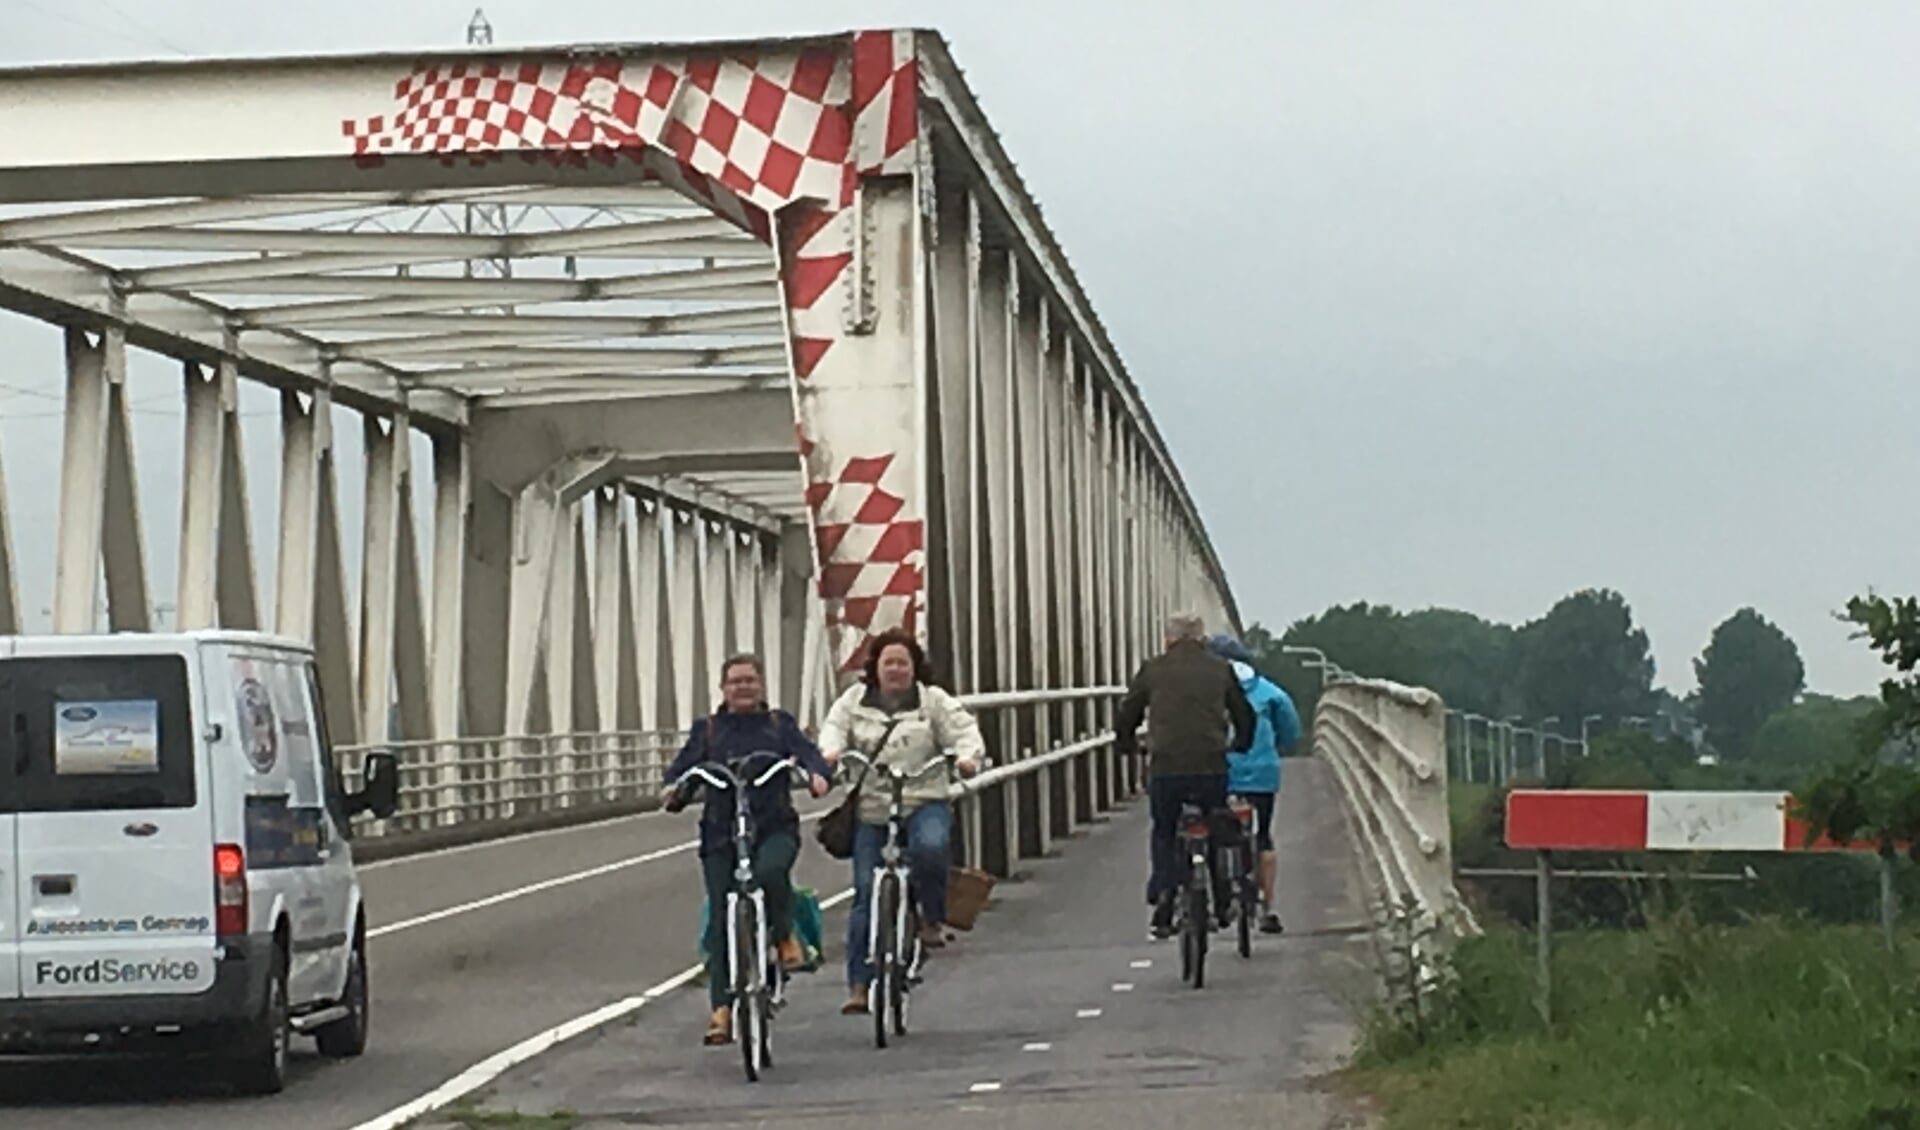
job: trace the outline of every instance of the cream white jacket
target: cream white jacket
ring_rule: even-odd
[[[909,812],[926,803],[946,799],[951,785],[947,774],[931,770],[929,765],[950,750],[959,762],[980,766],[986,753],[979,726],[970,712],[952,695],[939,688],[921,684],[900,710],[891,712],[880,705],[877,693],[862,682],[848,689],[831,707],[820,731],[818,744],[823,754],[834,757],[850,749],[904,774],[926,773],[906,785],[902,807]],[[879,775],[868,773],[861,791],[860,820],[879,825],[887,820],[891,790]],[[838,779],[849,785],[860,779],[863,766],[853,761],[838,766]]]

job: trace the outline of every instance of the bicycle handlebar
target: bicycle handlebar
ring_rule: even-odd
[[[672,783],[672,788],[677,791],[687,783],[690,778],[697,777],[716,787],[724,789],[738,789],[744,786],[756,788],[766,785],[782,772],[795,770],[799,767],[792,757],[782,757],[765,771],[746,783],[726,762],[699,762],[688,769],[682,776]],[[743,763],[758,757],[777,756],[769,753],[753,753],[738,760]],[[718,767],[719,773],[715,773],[710,767]]]
[[[904,774],[855,750],[848,750],[839,755],[841,759],[853,759],[866,767],[868,771],[881,773],[883,780],[912,781],[928,775],[933,768],[950,769],[957,756],[950,751],[942,752],[938,757],[916,772],[909,774]]]

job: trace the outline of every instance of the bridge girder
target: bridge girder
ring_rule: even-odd
[[[719,650],[751,646],[775,660],[779,692],[813,714],[882,628],[909,626],[961,688],[1111,684],[1156,645],[1156,619],[1181,606],[1237,627],[1233,598],[1176,468],[1108,337],[936,34],[892,31],[789,41],[0,71],[0,134],[28,140],[0,157],[0,200],[35,205],[0,221],[0,304],[69,327],[55,627],[91,626],[100,576],[115,626],[148,626],[152,602],[126,422],[127,350],[154,351],[186,363],[178,588],[181,623],[276,627],[320,643],[329,709],[342,739],[685,723],[705,700]],[[271,618],[255,577],[239,395],[251,383],[280,391],[280,494]],[[360,414],[361,541],[345,554],[336,415]],[[478,202],[520,210],[524,224],[504,236],[457,232],[450,213]],[[0,509],[0,622],[22,624],[16,567]],[[474,255],[514,262],[510,279],[447,274]],[[431,519],[414,514],[420,460],[430,467]]]

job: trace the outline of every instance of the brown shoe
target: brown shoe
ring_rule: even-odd
[[[928,949],[941,949],[948,943],[944,926],[936,923],[926,923],[921,926],[919,936],[922,946]]]
[[[779,961],[788,974],[804,969],[806,963],[804,955],[797,940],[790,936],[779,943],[776,948]]]
[[[849,998],[840,1011],[844,1015],[861,1015],[869,1012],[869,986],[862,984],[854,984],[849,987],[850,991]]]
[[[722,1005],[712,1012],[705,1036],[704,1043],[709,1046],[725,1045],[732,1042],[731,1010],[729,1006]]]

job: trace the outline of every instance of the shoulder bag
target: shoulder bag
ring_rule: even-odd
[[[846,860],[852,857],[861,790],[868,769],[864,767],[843,801],[821,818],[816,829],[816,840],[828,855],[836,859]],[[899,720],[890,720],[870,757],[877,758],[889,740]]]

